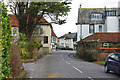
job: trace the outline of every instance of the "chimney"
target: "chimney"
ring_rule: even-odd
[[[70,34],[71,34],[71,32],[67,33]]]
[[[120,16],[120,0],[118,3],[118,16]]]
[[[80,5],[80,9],[82,7],[81,3]]]
[[[120,8],[120,0],[118,3],[118,8]]]

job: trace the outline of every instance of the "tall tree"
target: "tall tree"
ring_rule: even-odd
[[[70,6],[68,5],[72,3],[70,2],[65,1],[63,2],[17,2],[11,1],[10,3],[9,1],[9,6],[11,10],[12,13],[15,14],[19,22],[19,29],[21,33],[25,33],[27,37],[28,40],[30,40],[32,33],[34,29],[38,23],[39,20],[43,17],[49,17],[52,21],[52,22],[56,24],[60,24],[60,25],[65,23],[66,21],[65,19],[61,20],[60,17],[62,17],[67,16],[69,11],[70,11]]]

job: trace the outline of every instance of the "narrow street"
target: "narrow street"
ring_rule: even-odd
[[[23,65],[24,67],[27,72],[27,78],[87,78],[93,80],[95,78],[120,78],[118,75],[112,72],[110,73],[105,73],[103,70],[103,66],[93,63],[84,61],[80,59],[74,57],[75,51],[71,51],[63,50],[64,51],[58,50],[60,51],[54,51],[53,54],[47,55],[35,62],[28,63],[24,63]]]

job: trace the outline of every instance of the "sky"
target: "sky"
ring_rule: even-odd
[[[77,32],[77,25],[74,23],[77,23],[78,11],[78,9],[81,3],[83,9],[84,8],[104,8],[106,5],[106,8],[114,7],[118,7],[118,3],[120,0],[72,0],[71,8],[72,8],[70,12],[68,14],[67,19],[67,23],[62,25],[52,24],[54,31],[58,37],[59,37],[69,32],[74,32],[72,33]]]

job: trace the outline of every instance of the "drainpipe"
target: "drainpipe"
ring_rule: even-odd
[[[105,5],[104,12],[104,17],[105,27],[105,31],[103,32],[107,32],[107,18],[106,11],[106,7]]]

